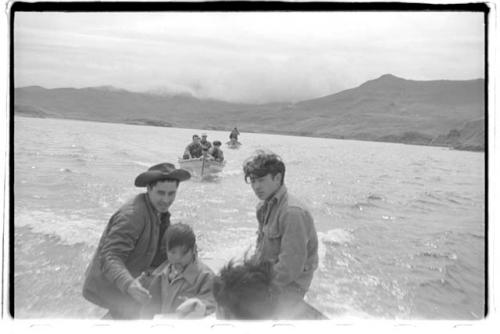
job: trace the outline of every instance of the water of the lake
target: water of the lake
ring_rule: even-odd
[[[181,184],[176,201],[171,208],[173,223],[181,221],[192,224],[197,235],[201,258],[217,264],[241,255],[255,243],[257,225],[255,215],[256,197],[243,179],[242,162],[257,148],[267,148],[281,155],[287,166],[285,181],[290,192],[303,200],[313,214],[320,241],[320,265],[306,300],[333,319],[477,319],[483,317],[485,304],[485,194],[484,153],[457,151],[444,148],[330,139],[245,133],[242,127],[241,149],[233,150],[223,147],[227,163],[224,170],[218,177],[207,180],[194,179]],[[14,133],[14,200],[15,318],[100,318],[105,311],[84,300],[81,294],[83,275],[109,217],[129,198],[144,190],[133,185],[136,176],[153,164],[166,161],[175,163],[197,130],[64,120],[15,117]],[[209,140],[228,141],[228,132],[207,131]]]

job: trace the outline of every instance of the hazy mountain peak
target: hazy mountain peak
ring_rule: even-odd
[[[17,87],[16,89],[33,90],[43,90],[47,89],[43,87],[38,85],[31,85],[33,86]]]
[[[150,95],[157,95],[167,97],[181,97],[194,98],[198,98],[193,93],[186,90],[174,89],[168,87],[164,87],[163,86],[159,87],[153,87],[143,92]]]
[[[383,84],[381,85],[392,84],[398,84],[402,82],[403,81],[407,81],[407,80],[396,76],[392,74],[384,74],[378,78],[371,80],[368,81],[361,85],[361,86],[377,84],[378,85]]]
[[[366,89],[374,89],[378,90],[380,89],[384,90],[389,89],[393,89],[411,81],[403,78],[398,77],[392,74],[384,74],[378,78],[368,81],[359,86],[359,88]]]
[[[127,90],[110,85],[101,85],[103,86],[87,87],[85,88],[88,89],[93,89],[105,91],[114,92],[127,92]]]
[[[375,80],[405,80],[392,74],[385,74],[381,76],[377,79]]]

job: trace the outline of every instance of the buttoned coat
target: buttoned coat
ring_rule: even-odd
[[[170,282],[168,278],[171,268],[167,261],[158,267],[152,274],[148,288],[152,297],[150,303],[144,306],[141,312],[141,317],[146,318],[152,318],[157,314],[166,314],[175,313],[176,309],[186,300],[190,298],[198,298],[206,305],[206,315],[215,311],[215,301],[212,290],[214,274],[212,270],[200,260],[197,259],[189,264],[183,272]]]
[[[91,262],[86,271],[83,289],[83,295],[86,299],[95,304],[110,310],[124,318],[136,318],[141,307],[132,297],[128,295],[127,290],[132,281],[144,271],[152,270],[151,265],[159,244],[160,214],[155,210],[150,201],[147,193],[143,193],[136,196],[120,208],[110,219],[103,233]],[[162,249],[161,253],[163,257],[162,262],[166,260],[166,250]],[[167,224],[169,224],[169,213]]]
[[[299,294],[304,295],[309,289],[314,273],[318,266],[318,239],[313,219],[307,208],[296,198],[288,194],[286,186],[282,185],[275,194],[265,201],[258,204],[257,209],[258,233],[255,257],[259,260],[269,260],[274,264],[273,269],[275,273],[273,281],[276,285],[287,290],[298,290]]]

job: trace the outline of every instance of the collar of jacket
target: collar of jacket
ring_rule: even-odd
[[[287,189],[285,185],[283,184],[278,189],[272,196],[264,201],[261,202],[261,204],[260,209],[265,208],[268,210],[276,204],[281,202],[286,195],[287,193]]]
[[[191,285],[193,285],[194,284],[199,272],[199,267],[198,260],[195,258],[191,263],[187,265],[187,266],[184,270],[175,280],[176,280],[182,277],[183,278]],[[166,273],[170,272],[171,265],[170,263],[167,267]]]
[[[148,192],[146,192],[145,194],[144,192],[145,201],[149,211],[153,213],[158,219],[158,224],[162,223],[161,222],[161,217],[162,213],[158,212],[154,207],[151,202]],[[165,214],[167,215],[167,219],[171,218],[170,217],[170,213],[168,210]]]

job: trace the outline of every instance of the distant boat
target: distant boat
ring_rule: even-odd
[[[203,177],[209,175],[216,174],[222,171],[225,165],[225,161],[220,162],[204,157],[189,159],[180,159],[178,160],[180,168],[188,170],[193,176]]]
[[[237,149],[242,145],[241,142],[237,141],[230,140],[225,144],[229,147],[227,148],[233,149]]]

